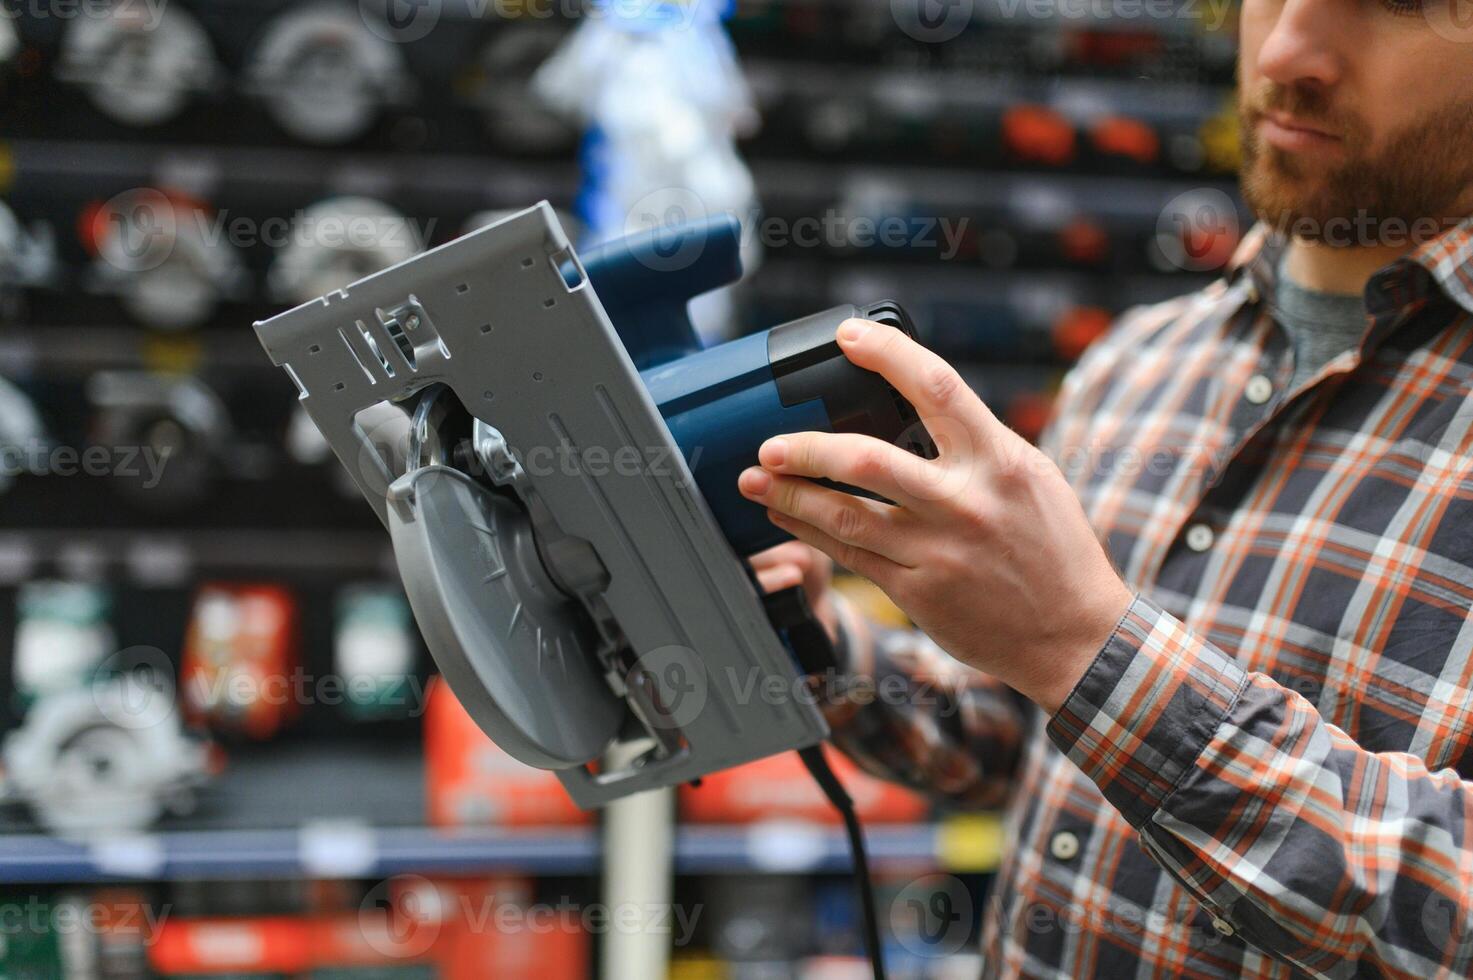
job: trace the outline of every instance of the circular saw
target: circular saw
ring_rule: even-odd
[[[689,300],[740,278],[740,229],[725,217],[619,240],[578,257],[546,202],[255,325],[267,354],[295,381],[303,407],[388,529],[412,610],[439,668],[472,717],[499,746],[524,763],[556,772],[575,802],[586,808],[791,749],[815,747],[829,733],[811,697],[769,698],[769,690],[802,691],[801,674],[822,667],[823,633],[807,621],[804,604],[761,595],[745,558],[785,538],[735,486],[769,436],[807,430],[862,432],[930,457],[935,450],[913,409],[881,378],[851,364],[834,339],[841,322],[857,315],[914,333],[906,315],[893,303],[838,308],[705,349],[686,315]]]

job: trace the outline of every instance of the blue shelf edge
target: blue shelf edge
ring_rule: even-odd
[[[425,828],[378,828],[355,824],[326,824],[275,830],[219,830],[171,831],[87,841],[67,840],[38,834],[0,835],[0,880],[9,883],[74,883],[116,881],[225,880],[244,878],[380,878],[400,874],[470,874],[497,872],[576,876],[598,873],[602,848],[597,828],[550,828],[523,830],[448,831]],[[675,872],[682,874],[843,872],[851,868],[847,842],[838,828],[797,824],[759,824],[748,826],[681,826],[676,829]],[[866,828],[872,863],[878,868],[935,864],[937,857],[937,826],[922,824]]]

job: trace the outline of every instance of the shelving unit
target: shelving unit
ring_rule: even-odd
[[[282,249],[232,226],[293,218],[327,198],[369,197],[418,222],[430,246],[456,238],[488,213],[547,200],[567,214],[580,203],[579,134],[550,121],[528,92],[528,76],[573,26],[564,16],[499,18],[503,5],[443,0],[438,29],[394,47],[405,80],[359,136],[310,146],[276,122],[248,67],[265,28],[300,5],[291,0],[177,0],[209,37],[214,72],[173,117],[142,127],[108,118],[87,90],[89,74],[60,71],[68,21],[28,14],[13,21],[22,43],[0,72],[0,374],[36,406],[52,446],[91,446],[109,418],[88,384],[101,372],[186,379],[210,392],[229,425],[181,444],[179,462],[201,464],[199,485],[165,507],[125,491],[111,478],[18,473],[0,492],[0,738],[21,723],[29,704],[13,690],[19,589],[44,578],[91,583],[111,596],[116,646],[146,648],[177,668],[200,586],[218,582],[282,585],[296,600],[299,665],[314,677],[331,673],[343,586],[397,581],[389,542],[367,506],[342,488],[335,463],[290,449],[296,391],[263,354],[249,325],[292,304],[273,275]],[[896,298],[914,315],[923,339],[955,363],[1000,416],[1026,434],[1035,435],[1061,376],[1097,331],[1124,309],[1186,293],[1216,273],[1172,262],[1173,202],[1203,191],[1234,200],[1233,7],[1181,0],[1173,17],[1105,16],[1084,0],[978,0],[970,27],[933,42],[906,32],[892,0],[738,0],[730,27],[764,122],[742,142],[765,216],[787,223],[826,217],[944,223],[958,234],[937,246],[892,248],[845,239],[767,244],[762,269],[736,292],[742,327],[756,330],[830,305]],[[0,809],[0,880],[30,896],[86,895],[126,885],[151,902],[187,901],[193,914],[211,914],[211,898],[245,882],[252,916],[281,900],[300,914],[308,892],[408,878],[526,880],[530,896],[619,894],[604,876],[611,855],[637,848],[669,864],[673,898],[717,909],[748,878],[778,884],[785,901],[809,901],[798,881],[828,895],[850,864],[837,828],[770,821],[751,825],[636,822],[614,840],[603,826],[449,829],[431,826],[419,716],[367,722],[318,703],[265,742],[217,733],[225,764],[198,792],[195,809],[142,832],[80,842],[46,835],[23,805]],[[97,254],[99,206],[138,188],[168,192],[213,248],[231,253],[240,273],[199,324],[168,331],[128,310]],[[1000,818],[988,813],[867,827],[874,866],[891,883],[942,872],[979,891],[1004,850]],[[647,946],[600,939],[594,957],[611,980],[664,960]],[[17,263],[3,232],[5,213],[50,262]],[[382,0],[328,0],[358,16]],[[837,948],[846,942],[841,913],[823,928]],[[697,940],[721,951],[719,921]],[[432,667],[419,649],[413,679],[426,681]]]

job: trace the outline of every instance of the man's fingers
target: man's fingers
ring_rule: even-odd
[[[753,468],[744,472],[739,479],[739,488],[746,497],[773,510],[814,527],[833,540],[877,554],[895,563],[909,565],[908,552],[914,543],[899,525],[904,512],[895,506],[858,497],[820,486],[805,478],[774,475],[762,468]]]
[[[882,586],[905,569],[887,558],[851,544],[838,541],[815,527],[774,510],[768,510],[768,516],[772,522],[801,541],[825,553],[841,566]]]
[[[795,541],[787,541],[751,556],[748,560],[754,569],[760,570],[781,565],[791,565],[796,567],[805,575],[814,567],[815,551],[803,543]]]
[[[764,592],[769,593],[777,592],[803,584],[803,572],[798,566],[791,564],[781,564],[756,570],[758,580]]]
[[[838,337],[841,348],[852,363],[883,376],[914,406],[943,455],[969,458],[982,449],[972,441],[990,438],[1000,422],[948,362],[912,339],[901,330],[868,321],[852,319],[839,326]]]
[[[921,498],[911,491],[935,482],[934,463],[875,438],[853,433],[802,432],[770,439],[759,450],[759,461],[769,471],[785,475],[827,479],[866,490],[906,506],[912,506]]]

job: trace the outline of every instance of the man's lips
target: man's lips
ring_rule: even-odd
[[[1293,152],[1323,150],[1334,148],[1343,142],[1339,137],[1298,120],[1286,113],[1269,111],[1261,114],[1257,123],[1257,129],[1265,140],[1280,149]]]

